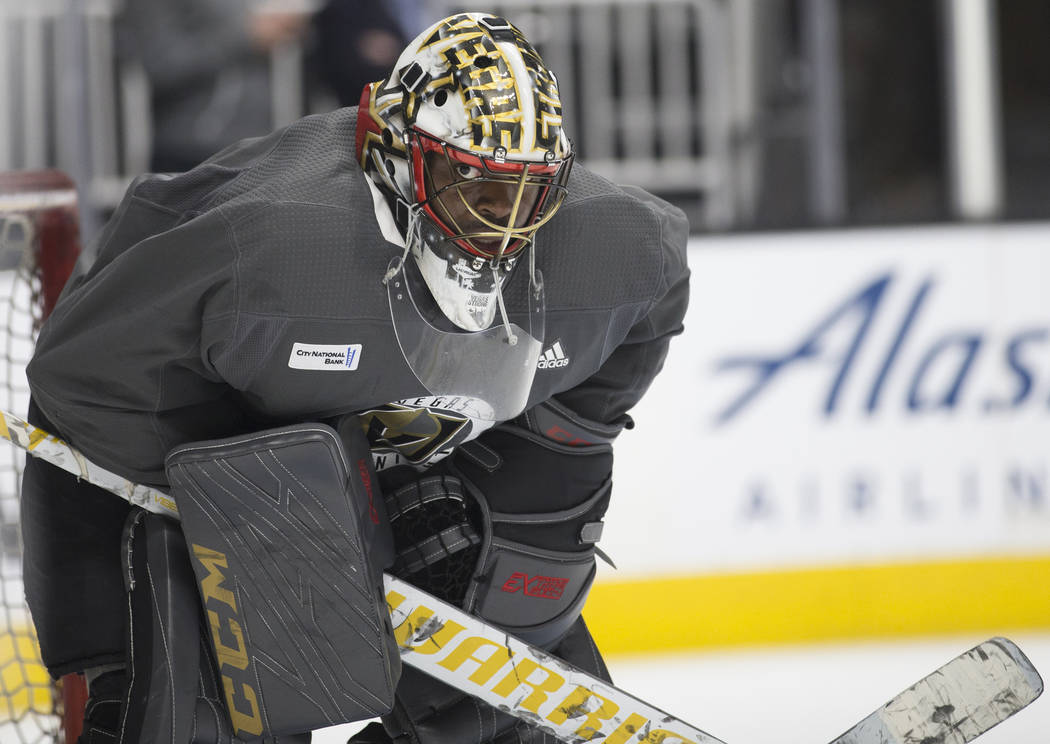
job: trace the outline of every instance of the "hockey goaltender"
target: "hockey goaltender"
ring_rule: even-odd
[[[29,371],[32,422],[62,437],[104,468],[174,494],[181,523],[142,510],[31,457],[23,481],[25,588],[50,674],[84,673],[91,693],[81,742],[309,741],[310,729],[378,716],[354,741],[429,744],[550,741],[550,736],[400,664],[379,579],[385,569],[601,677],[609,674],[581,618],[611,490],[612,443],[661,367],[671,338],[680,332],[687,301],[686,220],[680,211],[639,189],[614,185],[578,165],[563,125],[557,80],[518,29],[500,17],[469,12],[440,20],[408,45],[388,78],[365,87],[358,106],[306,118],[268,136],[235,144],[186,173],[146,175],[136,180],[96,243],[97,260],[73,278],[43,330]]]

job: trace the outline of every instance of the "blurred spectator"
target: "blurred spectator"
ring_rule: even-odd
[[[378,2],[374,0],[328,0],[315,17],[316,58],[319,76],[334,92],[341,106],[357,105],[364,85],[386,77],[409,40],[415,36],[414,29],[419,25],[418,8],[414,8],[404,2]]]
[[[1002,119],[1006,184],[1006,217],[1016,219],[1050,219],[1050,91],[1050,51],[1046,42],[1050,28],[1050,4],[1043,0],[1011,0],[997,5],[998,41],[1002,104]]]
[[[931,0],[840,0],[832,6],[838,26],[844,144],[842,155],[846,172],[847,223],[880,224],[937,220],[947,216],[947,167],[945,149],[942,28],[939,6]],[[816,220],[807,188],[799,188],[800,179],[812,178],[810,160],[813,143],[806,119],[814,96],[810,54],[802,30],[805,5],[801,0],[768,0],[755,6],[759,14],[761,94],[761,118],[756,134],[762,138],[762,165],[759,206],[752,227],[779,229],[815,226]]]
[[[928,221],[947,217],[947,173],[944,110],[945,101],[941,15],[936,3],[911,0],[883,0],[876,4],[863,0],[846,0],[840,3],[842,76],[850,220],[870,224]]]
[[[431,7],[437,4],[437,0],[386,0],[385,5],[390,8],[391,13],[398,23],[402,31],[409,39],[413,39],[436,19],[446,14],[448,9],[443,3],[438,7]]]
[[[294,4],[240,0],[127,0],[117,24],[122,55],[142,63],[151,87],[153,123],[152,171],[185,171],[224,147],[243,138],[265,134],[272,128],[270,69],[270,53],[276,46],[301,40],[308,28],[310,7],[301,2]]]

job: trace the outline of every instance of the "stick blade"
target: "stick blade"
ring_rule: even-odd
[[[830,744],[914,744],[918,742],[935,742],[939,744],[966,744],[1034,701],[1043,691],[1042,679],[1029,660],[1012,641],[997,636],[960,655],[901,693]]]

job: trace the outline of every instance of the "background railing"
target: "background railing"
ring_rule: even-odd
[[[131,177],[147,169],[150,144],[149,90],[144,76],[136,65],[118,65],[114,37],[114,19],[120,8],[120,0],[0,0],[0,139],[0,170],[20,170],[56,167],[69,173],[80,187],[85,234],[92,235],[108,209],[117,203]]]
[[[616,182],[632,183],[651,190],[698,196],[702,221],[706,227],[723,228],[734,224],[737,208],[734,197],[731,137],[734,123],[731,95],[732,35],[727,3],[716,0],[498,0],[487,5],[519,26],[558,77],[563,98],[564,116],[582,162]]]
[[[762,107],[761,75],[771,62],[762,37],[774,7],[787,7],[794,15],[805,65],[800,103],[788,116],[801,149],[798,180],[808,224],[848,223],[843,128],[839,28],[843,6],[835,0],[786,0],[764,4],[753,0],[498,0],[484,4],[520,25],[560,77],[568,128],[586,165],[619,182],[634,183],[671,198],[686,207],[698,232],[748,227],[757,213],[763,177],[768,177],[762,137],[778,125]],[[85,235],[93,235],[132,177],[148,169],[151,140],[149,85],[140,66],[117,55],[114,24],[123,0],[0,0],[0,170],[58,167],[71,174],[80,186]],[[945,0],[940,31],[945,43],[944,97],[948,217],[986,219],[1000,214],[1003,197],[993,18],[994,0]],[[280,125],[326,105],[330,98],[310,99],[304,62],[309,49],[288,44],[271,52],[274,121]],[[430,2],[433,17],[458,8],[456,3]]]

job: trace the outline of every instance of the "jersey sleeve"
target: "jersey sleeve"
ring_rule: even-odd
[[[686,250],[689,229],[687,219],[681,210],[639,188],[623,187],[624,191],[645,205],[652,217],[653,230],[658,236],[661,271],[647,312],[631,326],[626,336],[594,374],[573,388],[553,396],[562,404],[579,415],[598,423],[609,424],[623,420],[626,413],[639,401],[662,368],[668,351],[671,338],[681,333],[689,296],[689,270],[687,265]]]
[[[137,482],[164,484],[163,461],[168,449],[187,440],[221,436],[240,429],[239,413],[228,388],[211,364],[229,337],[236,310],[236,260],[221,213],[214,211],[198,217],[150,202],[134,185],[99,241],[97,260],[89,272],[72,280],[40,334],[27,374],[34,400],[63,437],[97,463]]]

